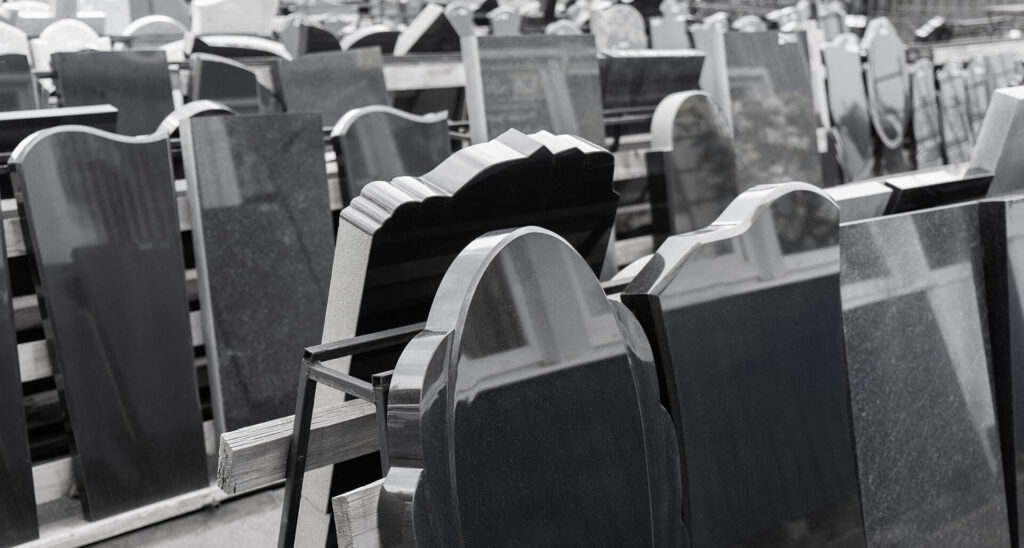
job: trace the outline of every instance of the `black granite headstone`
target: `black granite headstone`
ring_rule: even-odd
[[[994,179],[989,190],[989,196],[998,196],[1021,192],[1024,188],[1024,154],[1021,154],[1021,140],[1024,136],[1024,86],[997,90],[993,96],[969,164],[971,168],[980,169],[994,174]]]
[[[664,98],[673,93],[698,89],[699,79],[705,55],[697,50],[649,50],[617,50],[605,52],[599,60],[602,89],[602,100],[605,109],[620,109],[653,108]]]
[[[12,293],[9,276],[4,234],[0,229],[0,487],[0,547],[6,548],[36,539],[39,534],[31,460],[27,435],[25,404],[23,396],[16,336],[12,305]]]
[[[875,167],[871,123],[861,67],[862,63],[858,37],[852,34],[842,34],[822,47],[823,60],[828,76],[827,96],[833,124],[838,134],[838,158],[844,182],[861,180],[871,177]]]
[[[390,180],[405,174],[423,174],[429,172],[451,154],[452,150],[448,127],[448,117],[446,112],[420,116],[413,115],[385,105],[376,105],[351,110],[340,119],[331,132],[332,140],[343,176],[342,198],[346,206],[369,183],[376,180]]]
[[[292,19],[290,23],[282,30],[277,33],[279,41],[284,44],[293,57],[297,58],[310,53],[336,51],[341,49],[339,41],[330,31],[317,26],[301,22],[297,19]]]
[[[928,59],[919,59],[910,68],[912,105],[912,114],[911,125],[914,139],[915,163],[918,169],[936,167],[943,164],[942,137],[939,113],[938,97],[936,89],[934,64]]]
[[[16,148],[9,162],[16,167],[13,178],[29,247],[33,256],[47,342],[66,415],[79,494],[86,519],[100,519],[209,485],[184,273],[183,255],[167,137],[162,133],[132,139],[81,126],[65,126],[35,133]]]
[[[327,299],[333,244],[331,216],[323,160],[322,130],[318,114],[277,114],[239,117],[226,116],[194,118],[184,123],[181,130],[182,152],[188,186],[204,333],[215,413],[221,431],[229,431],[292,414],[298,377],[295,372],[296,349],[316,344]]]
[[[882,17],[871,20],[867,27],[862,44],[866,59],[866,79],[871,118],[875,131],[883,145],[888,149],[897,150],[902,146],[909,110],[909,77],[906,61],[905,47],[895,28],[887,18]]]
[[[289,62],[281,60],[277,62],[274,73],[276,89],[288,112],[320,112],[325,126],[333,126],[341,116],[352,109],[369,105],[387,104],[387,92],[384,81],[382,56],[378,47],[353,50],[310,54]]]
[[[658,401],[658,384],[649,346],[635,318],[619,304],[608,300],[589,266],[564,239],[546,230],[530,227],[487,234],[472,242],[452,263],[439,288],[424,331],[409,344],[398,362],[388,399],[389,470],[383,483],[377,509],[382,545],[427,546],[687,546],[682,516],[678,464],[671,420]]]
[[[255,36],[235,35],[209,35],[200,37],[191,34],[186,36],[184,47],[189,54],[200,53],[207,53],[230,58],[277,58],[289,60],[293,57],[285,46],[279,42]]]
[[[1010,542],[999,434],[993,402],[980,241],[976,203],[844,224],[840,231],[841,283],[847,361],[865,529],[869,546],[1007,546]]]
[[[810,75],[804,33],[762,32],[728,32],[723,35],[734,135],[738,161],[741,190],[760,184],[799,181],[821,186],[822,170],[817,147],[816,125],[817,121],[812,96]]]
[[[16,54],[0,55],[0,111],[19,111],[39,108],[39,93],[27,56]]]
[[[437,4],[431,3],[423,8],[415,18],[397,38],[393,52],[397,56],[403,56],[412,53],[423,53],[458,52],[460,48],[460,35],[447,17],[443,7]]]
[[[258,81],[258,76],[253,70],[234,60],[207,53],[193,53],[189,59],[191,73],[190,78],[190,101],[207,100],[216,101],[242,114],[254,114],[273,110],[275,101],[273,93]]]
[[[651,122],[651,147],[654,152],[650,155],[648,172],[662,176],[650,178],[652,214],[656,244],[668,236],[702,228],[714,221],[737,195],[736,162],[731,133],[722,109],[716,101],[703,91],[692,91],[673,94],[665,98],[656,109]]]
[[[153,132],[166,115],[174,109],[166,55],[160,50],[138,51],[57,53],[53,57],[54,68],[57,74],[57,83],[63,106],[79,106],[109,103],[118,108],[118,133],[125,135],[141,135]]]
[[[893,196],[886,210],[887,214],[913,211],[978,199],[985,196],[993,179],[992,172],[978,168],[971,168],[962,163],[901,173],[884,177],[885,184],[894,190]]]
[[[635,312],[651,341],[680,442],[687,525],[695,546],[797,545],[810,546],[855,546],[864,544],[843,351],[843,336],[839,288],[839,209],[820,189],[801,183],[757,186],[740,195],[713,224],[698,231],[668,238],[624,291],[621,300]]]
[[[466,72],[466,104],[473,143],[481,143],[509,129],[530,132],[543,130],[580,136],[598,145],[604,145],[604,129],[599,68],[592,36],[535,36],[483,37],[466,39],[463,45],[463,60]]]

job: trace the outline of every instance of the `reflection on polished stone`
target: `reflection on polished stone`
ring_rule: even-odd
[[[874,128],[882,143],[886,148],[896,150],[903,145],[905,127],[909,112],[909,75],[906,63],[905,47],[896,30],[889,19],[881,17],[869,21],[862,43],[866,59],[866,79],[871,118]]]
[[[0,506],[0,546],[9,547],[36,539],[39,533],[31,460],[27,435],[26,418],[21,376],[18,368],[19,360],[11,290],[4,234],[0,229],[0,365],[0,423]]]
[[[993,179],[992,172],[978,168],[972,168],[962,163],[901,173],[884,177],[887,186],[893,189],[894,193],[886,213],[899,213],[924,209],[978,199],[985,196]]]
[[[912,127],[914,138],[915,162],[917,169],[936,167],[943,165],[942,136],[940,122],[938,97],[936,92],[935,75],[935,67],[930,60],[922,58],[915,62],[910,68],[910,72],[913,104],[912,109]]]
[[[980,134],[982,124],[987,111],[991,94],[988,70],[984,58],[974,57],[964,67],[964,73],[966,85],[967,108],[968,118],[973,135],[976,139]]]
[[[1024,327],[1024,221],[1024,197],[1018,196],[982,201],[979,207],[979,213],[984,247],[987,301],[993,364],[993,379],[996,389],[996,402],[1007,488],[1011,535],[1015,540],[1024,529],[1024,451],[1024,339],[1020,335]]]
[[[39,108],[39,93],[36,82],[32,74],[27,56],[15,54],[0,55],[0,111],[14,111],[34,109]]]
[[[705,52],[705,59],[700,78],[700,89],[705,91],[725,109],[731,127],[732,124],[732,113],[728,72],[726,64],[726,53],[724,39],[724,31],[721,32],[712,27],[707,27],[701,24],[696,24],[690,27],[690,32],[695,48]]]
[[[343,173],[342,200],[347,205],[369,182],[377,180],[390,180],[403,175],[421,175],[430,171],[452,153],[447,112],[416,116],[385,105],[377,105],[350,110],[340,119],[331,132],[332,141]]]
[[[668,236],[703,228],[715,220],[737,195],[736,162],[731,134],[722,109],[716,101],[703,91],[692,91],[673,94],[661,101],[654,113],[651,126],[651,152],[648,173],[661,175],[650,178],[650,187],[653,223],[656,244]]]
[[[938,70],[936,77],[938,82],[940,111],[942,123],[943,144],[947,162],[952,163],[966,162],[971,159],[972,152],[974,148],[975,138],[970,123],[967,110],[966,78],[963,70],[957,62],[944,63],[942,68]]]
[[[604,53],[599,60],[602,88],[602,100],[604,109],[653,108],[664,98],[672,93],[697,89],[705,54],[697,50],[671,51],[645,49],[641,50],[617,50]]]
[[[490,233],[473,241],[452,263],[438,291],[423,332],[409,343],[398,362],[389,393],[387,429],[390,467],[379,495],[378,522],[383,546],[562,546],[685,546],[676,444],[671,421],[658,399],[658,386],[651,350],[635,318],[619,304],[608,300],[588,264],[558,235],[533,227]]]
[[[54,371],[67,415],[78,490],[86,520],[99,519],[209,486],[184,270],[179,219],[174,195],[168,140],[164,133],[132,139],[81,126],[65,126],[38,132],[20,144],[9,160],[16,168],[12,178],[27,220],[27,236],[38,272],[35,278]]]
[[[257,74],[251,69],[235,60],[206,53],[194,53],[189,57],[190,69],[190,101],[205,100],[216,101],[241,114],[253,114],[275,110],[275,100],[272,92],[259,82]]]
[[[641,13],[634,6],[627,4],[614,4],[608,7],[592,11],[590,15],[590,29],[595,41],[596,47],[599,52],[606,52],[619,50],[644,49],[648,47],[648,39],[645,27],[645,21]]]
[[[153,132],[166,115],[174,110],[167,59],[162,50],[139,51],[58,53],[53,56],[54,69],[58,75],[57,83],[63,106],[80,106],[102,104],[110,104],[118,108],[118,133],[125,135],[141,135]]]
[[[884,217],[842,226],[839,239],[842,252],[841,287],[848,367],[864,520],[870,546],[1006,546],[1010,544],[999,436],[994,408],[987,345],[986,310],[976,203]]]
[[[792,545],[815,546],[864,546],[845,370],[839,287],[839,209],[821,190],[801,182],[758,186],[740,195],[713,224],[699,231],[668,238],[625,290],[621,300],[634,311],[651,340],[680,441],[687,526],[695,546]]]
[[[605,143],[599,68],[594,47],[594,38],[590,36],[530,36],[515,37],[483,37],[466,39],[463,44],[463,60],[466,72],[466,104],[473,143],[482,143],[510,129],[528,133],[542,130],[580,136],[600,146]]]
[[[987,171],[994,174],[994,179],[989,190],[989,196],[1000,196],[1024,191],[1024,156],[1021,152],[1024,145],[1024,86],[997,90],[993,95],[990,105],[969,164],[971,168]]]
[[[816,122],[804,33],[762,32],[730,32],[724,34],[725,58],[727,63],[733,127],[738,161],[741,190],[760,184],[800,181],[820,186],[822,182],[822,170],[817,149]]]
[[[182,126],[182,153],[189,185],[189,198],[207,356],[212,385],[219,387],[221,398],[214,398],[215,416],[224,432],[292,414],[295,403],[297,350],[317,343],[327,299],[333,245],[331,215],[323,159],[323,138],[318,114],[277,114],[239,117],[227,116],[192,118]]]
[[[839,161],[844,182],[863,180],[871,176],[875,169],[871,124],[863,77],[859,41],[855,34],[841,34],[822,47],[823,60],[828,74],[828,101],[832,119],[838,134]]]
[[[355,50],[309,54],[290,62],[281,60],[277,62],[274,73],[276,90],[288,112],[319,112],[323,116],[323,126],[331,126],[343,115],[351,109],[369,105],[387,104],[387,93],[384,82],[382,54],[379,48],[364,48]]]

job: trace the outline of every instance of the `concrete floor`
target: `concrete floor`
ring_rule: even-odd
[[[205,509],[142,529],[93,545],[107,547],[187,547],[237,547],[256,548],[276,546],[280,518],[284,495],[282,487],[227,501],[216,507]]]

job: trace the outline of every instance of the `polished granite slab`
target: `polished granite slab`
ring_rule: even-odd
[[[906,172],[884,177],[885,184],[894,190],[894,194],[887,208],[886,214],[906,212],[980,199],[986,195],[993,180],[993,173],[983,169],[970,167],[966,164],[961,163]]]
[[[648,49],[648,40],[645,21],[639,10],[631,5],[627,4],[614,4],[600,9],[591,10],[589,22],[591,34],[594,38],[597,50],[602,53],[619,50]]]
[[[273,59],[277,58],[289,60],[293,57],[282,43],[272,40],[255,36],[235,35],[205,35],[201,37],[189,33],[185,39],[183,45],[184,51],[189,55],[196,53],[208,53],[224,57],[252,59],[256,58]]]
[[[905,128],[909,114],[909,74],[906,62],[905,46],[890,20],[883,16],[869,21],[861,45],[865,58],[866,75],[865,79],[868,93],[870,115],[876,134],[886,149],[897,150],[902,147],[905,135]]]
[[[939,101],[936,89],[934,64],[929,59],[918,59],[910,68],[912,107],[911,125],[914,138],[915,164],[918,169],[937,167],[944,164],[942,145],[942,131],[939,113]]]
[[[967,204],[844,224],[840,231],[841,280],[847,361],[865,528],[870,546],[1007,546],[1010,542],[999,434],[993,402],[980,239],[976,204]]]
[[[651,46],[652,49],[689,49],[693,47],[688,30],[688,19],[686,15],[681,13],[666,13],[661,17],[653,17],[648,20]]]
[[[690,34],[695,48],[705,52],[705,61],[702,68],[700,80],[700,89],[708,93],[725,108],[729,121],[730,127],[732,127],[732,103],[730,95],[730,86],[726,60],[726,53],[724,41],[725,31],[720,31],[712,26],[701,24],[694,24],[689,27]]]
[[[704,91],[689,91],[672,94],[661,101],[654,113],[651,125],[651,152],[648,158],[649,186],[654,236],[656,245],[669,236],[703,228],[715,220],[738,194],[738,182],[736,178],[736,160],[731,133],[721,106]]]
[[[599,67],[601,78],[601,91],[603,107],[607,110],[645,108],[654,108],[664,98],[672,93],[698,89],[704,54],[698,50],[670,51],[644,49],[640,50],[615,50],[604,53],[599,59]]]
[[[448,117],[446,112],[418,116],[384,105],[376,105],[351,110],[342,117],[331,131],[331,139],[337,156],[342,177],[342,201],[347,205],[369,183],[376,180],[390,180],[403,175],[421,175],[430,171],[451,154],[452,150],[448,127]]]
[[[999,196],[1021,192],[1024,188],[1024,155],[1020,154],[1024,127],[1024,86],[997,90],[993,96],[969,163],[969,167],[988,171],[995,175],[989,190],[989,196]]]
[[[111,104],[119,109],[117,132],[123,135],[141,135],[153,132],[166,115],[174,109],[166,56],[162,50],[140,51],[58,53],[53,56],[54,69],[57,74],[57,85],[63,106],[80,106],[100,104]]]
[[[943,146],[947,163],[958,163],[970,160],[974,149],[975,139],[970,123],[967,110],[967,83],[963,68],[956,63],[946,63],[937,71],[936,78],[938,83],[940,115],[942,123]]]
[[[314,113],[190,118],[181,128],[182,154],[190,190],[188,194],[205,342],[213,396],[214,414],[220,431],[229,431],[289,415],[294,412],[298,377],[296,370],[303,348],[318,343],[328,291],[333,243],[333,227],[323,162],[323,139],[319,116]]]
[[[825,191],[829,196],[840,208],[840,223],[867,219],[880,216],[885,214],[892,197],[893,189],[884,184],[883,180],[867,180],[825,188]]]
[[[1024,525],[1024,429],[1024,341],[1019,335],[1024,326],[1024,291],[1022,291],[1024,251],[1024,197],[1014,196],[982,201],[979,205],[979,216],[985,261],[985,278],[995,391],[1011,533],[1013,545],[1017,545]]]
[[[873,176],[875,166],[871,122],[863,76],[861,55],[858,36],[847,33],[838,36],[822,47],[823,60],[828,76],[827,94],[829,109],[838,136],[839,162],[844,183],[861,180]]]
[[[39,92],[35,79],[32,74],[28,56],[17,54],[0,55],[0,112],[28,110],[39,108]]]
[[[994,90],[989,89],[990,83],[988,69],[984,59],[980,57],[974,57],[964,65],[964,77],[965,75],[968,118],[973,135],[977,138],[980,134],[982,124],[987,111],[991,95]]]
[[[23,395],[12,301],[13,296],[8,269],[5,236],[0,229],[0,487],[0,547],[9,547],[34,540],[39,536],[32,465],[27,434],[25,403]]]
[[[472,142],[482,143],[511,129],[529,133],[543,130],[579,136],[603,146],[605,137],[602,107],[600,73],[592,36],[564,36],[546,35],[538,36],[468,38],[463,43],[462,55],[466,73],[466,104]]]
[[[402,56],[412,53],[427,53],[458,52],[460,48],[460,35],[447,17],[442,6],[434,3],[428,3],[416,16],[400,34],[395,43],[393,52],[395,56]]]
[[[351,109],[369,105],[387,104],[388,100],[384,82],[382,54],[378,48],[364,48],[353,50],[310,54],[291,61],[278,60],[274,70],[275,88],[288,112],[319,112],[322,116],[324,126],[331,126],[343,115]]]
[[[190,101],[209,100],[218,102],[241,114],[253,114],[271,112],[278,109],[273,92],[259,81],[259,76],[250,68],[232,59],[207,53],[194,53],[189,57],[190,77]]]
[[[710,227],[667,239],[624,290],[622,300],[637,316],[651,342],[679,438],[687,525],[694,546],[861,546],[865,544],[849,410],[839,289],[839,208],[820,189],[800,182],[758,186],[740,195]]]
[[[19,146],[11,158],[27,243],[35,262],[37,288],[49,352],[68,425],[77,490],[86,520],[96,520],[209,486],[203,430],[190,325],[178,213],[174,193],[167,136],[161,133],[133,139],[77,125],[39,131]]]
[[[383,546],[688,546],[682,523],[678,459],[671,420],[658,400],[658,383],[650,348],[636,319],[619,304],[608,300],[587,262],[559,236],[536,226],[489,233],[473,241],[453,261],[431,306],[426,329],[410,342],[397,363],[388,399],[387,433],[389,466],[376,508]]]
[[[300,19],[294,17],[284,29],[277,31],[277,40],[282,42],[295,59],[310,53],[337,51],[341,49],[338,38],[328,30],[312,24],[303,23]]]
[[[741,190],[760,184],[799,181],[818,186],[822,184],[822,169],[817,149],[816,123],[805,39],[802,32],[785,33],[768,31],[764,32],[728,32],[723,35],[731,104],[732,124],[738,161]]]

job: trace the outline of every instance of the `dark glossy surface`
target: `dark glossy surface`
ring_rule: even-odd
[[[206,53],[194,53],[189,57],[190,69],[190,101],[209,100],[216,101],[242,114],[252,114],[274,110],[274,93],[258,82],[256,73],[244,65],[228,58]]]
[[[38,108],[38,93],[35,81],[32,75],[28,59],[25,55],[9,54],[0,56],[0,111],[18,111]]]
[[[978,199],[985,196],[993,179],[992,172],[977,168],[970,168],[964,164],[955,164],[886,176],[885,184],[894,190],[894,195],[887,208],[886,214],[912,211]]]
[[[885,148],[896,149],[901,148],[904,138],[904,130],[909,112],[909,77],[906,61],[905,47],[895,28],[887,18],[882,17],[869,21],[861,46],[865,54],[866,77],[871,119],[876,132]]]
[[[336,51],[341,49],[339,41],[331,32],[316,26],[302,23],[297,19],[292,19],[291,23],[284,29],[276,33],[279,41],[284,44],[293,57],[297,58],[310,53]]]
[[[399,36],[400,32],[381,25],[382,26],[368,26],[348,35],[344,36],[341,41],[341,49],[346,50],[358,48],[379,47],[383,54],[392,54]]]
[[[67,417],[78,490],[86,519],[98,519],[208,486],[203,431],[190,328],[178,214],[173,189],[168,142],[163,134],[141,138],[127,138],[76,125],[38,132],[18,147],[10,161],[17,167],[13,176],[39,276],[37,287],[50,354]]]
[[[153,132],[166,115],[174,110],[166,56],[162,50],[149,51],[95,52],[61,53],[53,55],[54,70],[58,73],[57,85],[64,106],[79,106],[101,104],[110,104],[118,108],[118,133],[125,135],[141,135]]]
[[[947,162],[952,163],[964,162],[971,159],[975,141],[967,111],[966,78],[963,69],[956,63],[947,63],[936,73],[939,91],[939,102],[943,136],[943,144]]]
[[[728,69],[729,91],[732,107],[732,121],[739,167],[741,190],[760,184],[799,181],[821,186],[822,175],[815,130],[817,119],[812,99],[811,84],[804,33],[762,32],[729,32],[724,34],[725,57]]]
[[[323,126],[331,126],[344,114],[351,109],[369,105],[388,104],[384,81],[381,52],[377,47],[342,51],[310,54],[290,62],[278,60],[275,72],[276,89],[288,112],[321,112]]]
[[[604,145],[604,129],[599,68],[592,36],[547,36],[483,37],[465,40],[462,57],[466,68],[466,103],[473,142],[481,143],[510,129],[528,133],[542,130],[579,136],[599,145]]]
[[[1021,152],[1024,141],[1024,119],[1021,115],[1024,111],[1024,88],[1014,88],[997,90],[994,94],[974,151],[970,158],[969,166],[974,169],[980,169],[996,174],[989,190],[989,196],[998,196],[1021,192],[1024,188],[1024,156]]]
[[[983,121],[987,111],[990,97],[992,93],[987,66],[983,58],[975,57],[965,64],[964,73],[967,89],[967,105],[968,117],[973,135],[977,138],[980,133]]]
[[[664,99],[655,111],[651,127],[651,146],[653,150],[650,161],[649,173],[660,173],[663,177],[650,177],[650,187],[654,229],[657,242],[668,236],[703,228],[715,220],[737,195],[736,162],[731,134],[723,111],[717,102],[703,91],[675,93]]]
[[[636,313],[652,344],[680,440],[687,525],[695,546],[775,545],[854,546],[864,545],[845,373],[839,287],[838,207],[821,192],[808,184],[763,185],[741,194],[710,228],[668,239],[625,290],[621,299]]]
[[[26,426],[26,419],[19,364],[15,325],[12,306],[12,293],[8,269],[5,236],[0,229],[0,487],[0,546],[9,547],[38,538],[39,534],[31,461]]]
[[[344,115],[331,132],[332,140],[339,162],[339,167],[343,168],[342,195],[345,205],[360,193],[364,186],[374,180],[389,180],[402,175],[421,175],[430,171],[451,154],[452,150],[449,134],[447,113],[422,116],[415,116],[384,105],[377,105],[353,110]]]
[[[215,395],[219,386],[220,402],[214,397],[215,410],[227,431],[293,414],[297,381],[296,369],[301,348],[318,343],[328,291],[333,245],[332,223],[323,162],[322,128],[317,114],[280,114],[242,117],[214,117],[188,120],[182,127],[182,154],[190,190],[189,197],[208,362]]]
[[[943,157],[941,125],[939,114],[939,106],[935,80],[935,67],[929,59],[919,59],[910,68],[911,87],[913,104],[911,120],[915,144],[915,164],[918,169],[936,167],[944,163]]]
[[[833,123],[838,135],[838,157],[844,182],[861,180],[871,177],[875,167],[871,124],[863,76],[859,39],[854,34],[842,34],[822,47],[823,60],[828,76],[827,97]]]
[[[606,8],[594,10],[590,14],[590,30],[595,40],[597,50],[601,52],[620,50],[643,49],[648,47],[648,39],[642,14],[634,7],[628,4],[614,4]]]
[[[605,109],[652,108],[671,93],[698,89],[698,82],[705,55],[698,50],[676,51],[645,50],[618,50],[605,53],[599,60],[602,86],[602,100]]]
[[[458,52],[460,48],[460,36],[445,14],[443,7],[437,4],[431,3],[426,5],[423,9],[398,37],[394,46],[394,55],[399,56],[411,53],[447,52]]]
[[[684,546],[678,465],[670,417],[657,401],[658,386],[650,348],[633,316],[606,298],[588,264],[566,242],[548,231],[532,227],[492,233],[475,240],[454,260],[439,289],[424,331],[408,345],[396,368],[388,401],[389,470],[377,506],[383,546],[493,546]]]
[[[1024,521],[1024,414],[1024,339],[1018,335],[1024,330],[1024,294],[1021,290],[1024,273],[1021,268],[1024,257],[1024,198],[1016,196],[980,202],[979,212],[985,256],[985,277],[995,390],[1011,533],[1014,545],[1018,545]]]
[[[990,380],[982,259],[976,205],[970,204],[875,219],[843,226],[839,234],[842,253],[841,288],[853,416],[865,527],[869,544],[876,546],[1009,546],[1008,521],[999,441]]]

